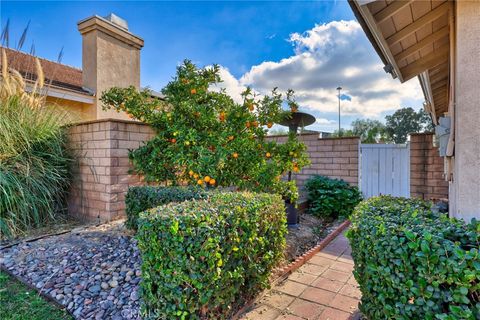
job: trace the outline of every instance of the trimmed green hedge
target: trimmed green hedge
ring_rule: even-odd
[[[355,263],[354,274],[362,292],[361,310],[368,319],[480,319],[480,256],[479,252],[480,236],[480,224],[474,220],[470,225],[458,220],[448,219],[444,214],[432,212],[430,204],[419,200],[382,196],[372,198],[363,202],[356,208],[352,217],[352,224],[348,233]]]
[[[150,186],[138,186],[129,188],[125,199],[127,220],[126,220],[125,225],[130,229],[137,230],[137,220],[140,213],[149,209],[172,202],[181,202],[193,199],[203,199],[207,197],[207,191],[197,187],[172,187]]]
[[[343,180],[335,179],[319,175],[315,175],[306,181],[305,188],[308,192],[307,197],[309,205],[309,213],[320,217],[324,216],[336,218],[340,216],[349,216],[352,212],[357,204],[362,200],[362,197],[358,187],[349,185],[348,183]]]
[[[140,214],[137,237],[142,259],[142,276],[141,289],[144,305],[144,316],[160,319],[226,319],[247,300],[266,287],[272,270],[282,258],[285,245],[286,221],[284,202],[279,195],[232,192],[212,193],[207,200],[192,200],[158,207]]]

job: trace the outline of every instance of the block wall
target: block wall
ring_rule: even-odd
[[[307,179],[311,176],[316,174],[344,180],[352,185],[358,185],[358,163],[359,147],[360,141],[358,137],[335,138],[318,138],[318,133],[314,134],[304,134],[300,136],[300,140],[307,146],[307,152],[311,161],[311,165],[302,169],[302,171],[296,174],[292,174],[292,178],[297,180],[297,184],[301,193]],[[287,141],[287,136],[283,135],[279,136],[272,136],[268,138],[280,143]]]
[[[72,148],[78,161],[74,166],[74,178],[68,201],[70,214],[83,220],[104,222],[111,220],[124,214],[125,206],[125,195],[129,186],[139,185],[143,183],[142,177],[134,174],[129,174],[130,164],[128,157],[129,150],[135,149],[154,135],[153,130],[147,125],[132,121],[107,119],[93,121],[72,125],[69,129],[69,135]]]

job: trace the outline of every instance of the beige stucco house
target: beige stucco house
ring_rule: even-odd
[[[418,77],[425,97],[425,109],[430,113],[434,123],[438,125],[440,117],[449,117],[451,123],[446,147],[445,166],[445,177],[449,182],[450,216],[462,218],[468,221],[472,218],[480,219],[480,123],[480,1],[459,0],[455,1],[427,0],[423,1],[349,0],[350,6],[369,39],[385,65],[385,71],[402,82]]]
[[[82,37],[82,70],[70,66],[40,58],[39,59],[44,73],[46,86],[44,92],[48,103],[68,111],[73,122],[79,122],[109,118],[116,119],[128,119],[128,115],[111,110],[104,111],[99,100],[102,92],[107,89],[114,86],[125,87],[132,85],[140,88],[140,51],[144,44],[143,39],[130,32],[126,21],[110,13],[107,17],[92,16],[78,22],[78,29]],[[27,88],[31,89],[36,78],[35,56],[11,49],[5,48],[9,66],[22,74],[27,82]]]

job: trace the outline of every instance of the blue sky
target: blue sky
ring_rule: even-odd
[[[1,1],[1,27],[10,19],[10,47],[14,47],[27,23],[31,21],[27,39],[23,51],[29,51],[33,40],[38,56],[55,60],[60,50],[64,46],[63,63],[81,68],[81,37],[77,30],[76,22],[94,14],[104,16],[112,12],[128,21],[130,31],[142,37],[146,41],[141,56],[141,83],[159,91],[174,74],[176,65],[187,57],[200,65],[220,64],[223,68],[222,74],[227,80],[224,85],[233,96],[248,84],[261,93],[266,93],[275,86],[285,90],[291,87],[299,93],[298,100],[304,110],[313,113],[319,120],[314,128],[330,131],[337,127],[336,100],[336,87],[341,84],[350,98],[344,100],[345,115],[341,124],[348,124],[354,119],[361,117],[381,119],[401,106],[420,107],[422,101],[416,80],[403,86],[382,71],[380,61],[358,25],[346,1],[258,2],[215,2],[93,1],[55,1],[49,2]]]

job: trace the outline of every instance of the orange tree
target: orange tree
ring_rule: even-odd
[[[144,145],[129,153],[136,172],[144,175],[147,181],[176,185],[185,183],[209,187],[232,187],[254,191],[277,192],[294,201],[298,195],[293,182],[289,183],[280,179],[289,170],[297,172],[309,162],[305,150],[305,145],[299,142],[295,135],[290,135],[287,143],[281,144],[265,139],[267,131],[276,122],[287,116],[298,108],[291,91],[286,94],[286,101],[291,111],[283,111],[283,96],[274,89],[271,95],[258,98],[249,88],[242,93],[243,103],[236,103],[223,89],[219,92],[209,89],[221,81],[218,66],[199,68],[189,61],[185,61],[177,70],[176,76],[162,91],[163,99],[154,98],[148,90],[138,91],[134,87],[124,88],[113,88],[103,93],[101,99],[104,107],[126,112],[132,117],[150,125],[156,132],[156,136]]]

